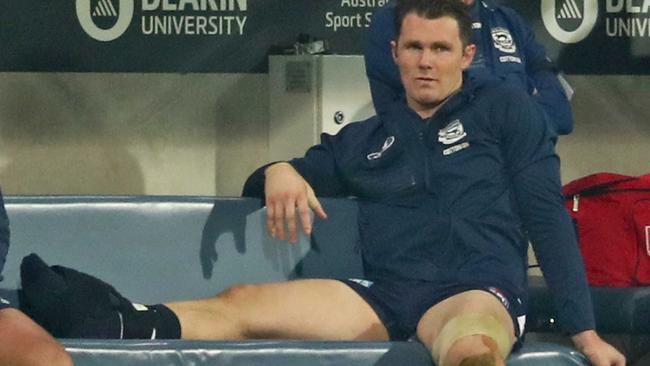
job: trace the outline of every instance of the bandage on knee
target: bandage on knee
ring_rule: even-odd
[[[496,366],[496,362],[492,353],[483,353],[485,354],[475,356],[471,356],[462,360],[458,366]]]
[[[459,366],[496,366],[496,362],[493,353],[486,353],[479,355],[475,356],[471,356],[462,360]]]
[[[468,314],[455,317],[449,320],[443,327],[437,337],[432,346],[432,353],[436,361],[436,365],[445,366],[446,356],[453,344],[462,338],[475,335],[483,335],[493,339],[498,348],[500,354],[504,359],[508,355],[512,347],[512,342],[508,331],[500,321],[491,315],[483,314]]]

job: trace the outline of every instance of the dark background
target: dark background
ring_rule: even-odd
[[[202,13],[201,15],[232,15],[247,16],[244,35],[143,35],[141,28],[141,0],[135,0],[135,12],[130,27],[120,38],[109,42],[100,42],[87,35],[78,22],[75,10],[75,1],[20,0],[1,2],[0,7],[0,71],[89,72],[181,72],[262,73],[267,71],[267,54],[292,46],[300,33],[327,40],[332,53],[345,54],[362,54],[368,25],[362,18],[362,27],[334,29],[326,26],[326,12],[350,16],[376,11],[376,6],[355,7],[341,7],[341,0],[248,0],[248,11]],[[588,38],[578,44],[564,45],[552,38],[541,23],[540,0],[511,0],[501,2],[518,10],[529,22],[551,57],[555,59],[562,70],[569,74],[650,74],[650,36],[638,36],[631,39],[608,37],[605,31],[605,17],[628,17],[630,14],[605,14],[605,0],[599,0],[600,9],[598,22]],[[146,13],[164,16],[199,15],[191,12],[157,12]],[[650,29],[650,14],[635,14]],[[574,0],[579,7],[586,0]],[[645,49],[646,55],[639,55],[638,49]],[[632,42],[636,43],[634,52],[631,47]],[[120,1],[112,0],[116,7]],[[98,26],[108,26],[97,21]]]

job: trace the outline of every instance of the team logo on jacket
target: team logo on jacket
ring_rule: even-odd
[[[374,152],[367,155],[367,159],[370,160],[376,160],[382,157],[382,156],[388,149],[392,147],[395,141],[395,137],[393,136],[389,136],[385,141],[380,151]]]
[[[438,141],[445,145],[454,144],[462,139],[468,135],[464,130],[464,127],[460,120],[456,119],[438,132]]]
[[[467,133],[464,131],[464,127],[460,120],[457,119],[450,123],[444,128],[438,132],[438,141],[445,145],[452,145],[466,137]],[[464,143],[457,144],[443,150],[443,155],[446,156],[450,155],[467,148],[470,146],[469,142],[462,142]]]
[[[494,47],[501,51],[505,53],[516,53],[516,46],[512,36],[509,30],[501,27],[491,29],[492,38],[494,43]]]

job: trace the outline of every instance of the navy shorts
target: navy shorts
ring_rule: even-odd
[[[525,306],[520,298],[516,297],[497,287],[471,285],[467,284],[439,284],[434,282],[415,280],[369,280],[349,279],[342,281],[360,295],[374,310],[388,331],[391,341],[407,340],[415,335],[417,324],[426,311],[436,304],[454,295],[471,290],[482,290],[493,294],[504,306],[512,317],[517,341],[513,347],[513,351],[517,350],[523,343],[522,335],[525,324]]]
[[[2,310],[6,308],[10,308],[12,307],[10,302],[7,300],[1,297],[0,298],[0,310]]]

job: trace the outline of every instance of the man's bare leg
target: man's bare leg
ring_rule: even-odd
[[[471,365],[492,366],[503,366],[507,356],[499,345],[499,337],[506,348],[508,353],[515,340],[514,333],[514,325],[510,316],[506,309],[496,297],[486,291],[472,290],[455,295],[435,305],[426,312],[418,324],[417,333],[418,337],[432,353],[434,360],[439,360],[440,366],[467,366]],[[462,327],[463,318],[471,321],[472,317],[486,319],[486,331],[477,331],[477,334],[469,334],[456,339],[452,337],[448,346],[439,347],[440,341],[438,337],[446,326],[454,322]],[[450,332],[447,328],[445,338]]]
[[[297,280],[288,282],[256,285],[242,285],[233,287],[213,298],[166,304],[178,317],[181,325],[181,337],[185,339],[222,339],[226,340],[271,338],[290,339],[359,340],[388,340],[387,331],[372,308],[355,292],[342,282],[333,280]]]
[[[43,329],[23,313],[15,309],[7,308],[0,311],[0,365],[25,366],[72,366],[72,360],[63,347]]]

